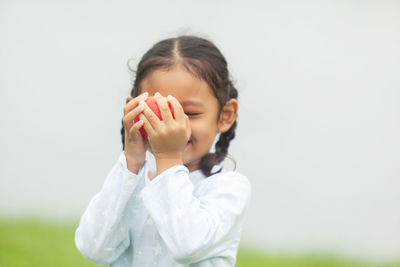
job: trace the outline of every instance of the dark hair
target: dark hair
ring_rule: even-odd
[[[137,67],[135,80],[130,95],[136,98],[140,93],[140,86],[142,81],[150,72],[160,68],[165,69],[169,69],[177,65],[181,65],[189,72],[196,77],[206,82],[212,90],[219,103],[219,115],[227,101],[232,98],[237,99],[239,93],[231,81],[225,58],[219,50],[211,41],[195,36],[180,36],[175,38],[171,38],[160,41],[144,54]],[[235,136],[235,131],[237,124],[236,120],[227,132],[221,133],[218,141],[215,146],[215,153],[208,153],[201,158],[199,167],[206,177],[221,171],[223,169],[211,174],[211,169],[215,164],[224,160],[228,153],[228,149],[230,142]],[[123,150],[124,148],[124,139],[125,131],[123,121],[121,130]]]

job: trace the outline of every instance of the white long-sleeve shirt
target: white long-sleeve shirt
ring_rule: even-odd
[[[84,257],[100,265],[109,265],[113,267],[139,267],[156,266],[169,267],[180,266],[217,267],[234,266],[242,228],[251,193],[251,186],[247,178],[238,172],[234,171],[224,171],[206,178],[199,169],[190,173],[184,165],[176,165],[166,170],[150,181],[147,170],[147,161],[141,166],[137,175],[127,169],[127,164],[124,152],[122,152],[117,162],[108,174],[100,192],[93,197],[81,218],[80,223],[75,233],[75,244]],[[216,172],[219,166],[215,165],[211,171]]]

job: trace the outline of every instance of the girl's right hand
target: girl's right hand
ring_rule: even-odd
[[[135,123],[134,120],[144,109],[144,102],[148,95],[146,91],[145,93],[134,98],[130,96],[126,98],[126,105],[124,108],[124,113],[123,122],[125,130],[125,139],[124,141],[125,149],[124,153],[127,160],[127,166],[130,171],[134,173],[137,173],[140,167],[145,161],[146,151],[149,145],[147,140],[145,140],[140,133],[139,130],[143,125],[143,121],[139,120],[139,121]]]

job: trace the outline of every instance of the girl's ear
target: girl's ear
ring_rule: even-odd
[[[237,116],[238,108],[238,102],[236,99],[232,98],[225,104],[220,114],[218,121],[218,131],[222,133],[227,132],[234,122]]]

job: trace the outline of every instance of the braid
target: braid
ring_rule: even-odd
[[[125,148],[125,128],[123,123],[123,119],[122,121],[122,126],[120,130],[122,142],[122,149],[124,152]]]
[[[215,145],[215,153],[209,153],[203,156],[200,162],[200,168],[207,178],[208,177],[213,174],[221,172],[222,168],[218,171],[214,173],[211,173],[211,169],[216,163],[221,162],[225,159],[228,153],[228,149],[229,147],[230,141],[234,139],[235,135],[235,131],[237,126],[237,117],[235,121],[227,132],[221,133],[217,142]],[[238,95],[238,91],[233,85],[231,81],[229,81],[228,84],[229,99],[233,98],[237,99]],[[235,168],[237,163],[233,160],[235,164]]]

